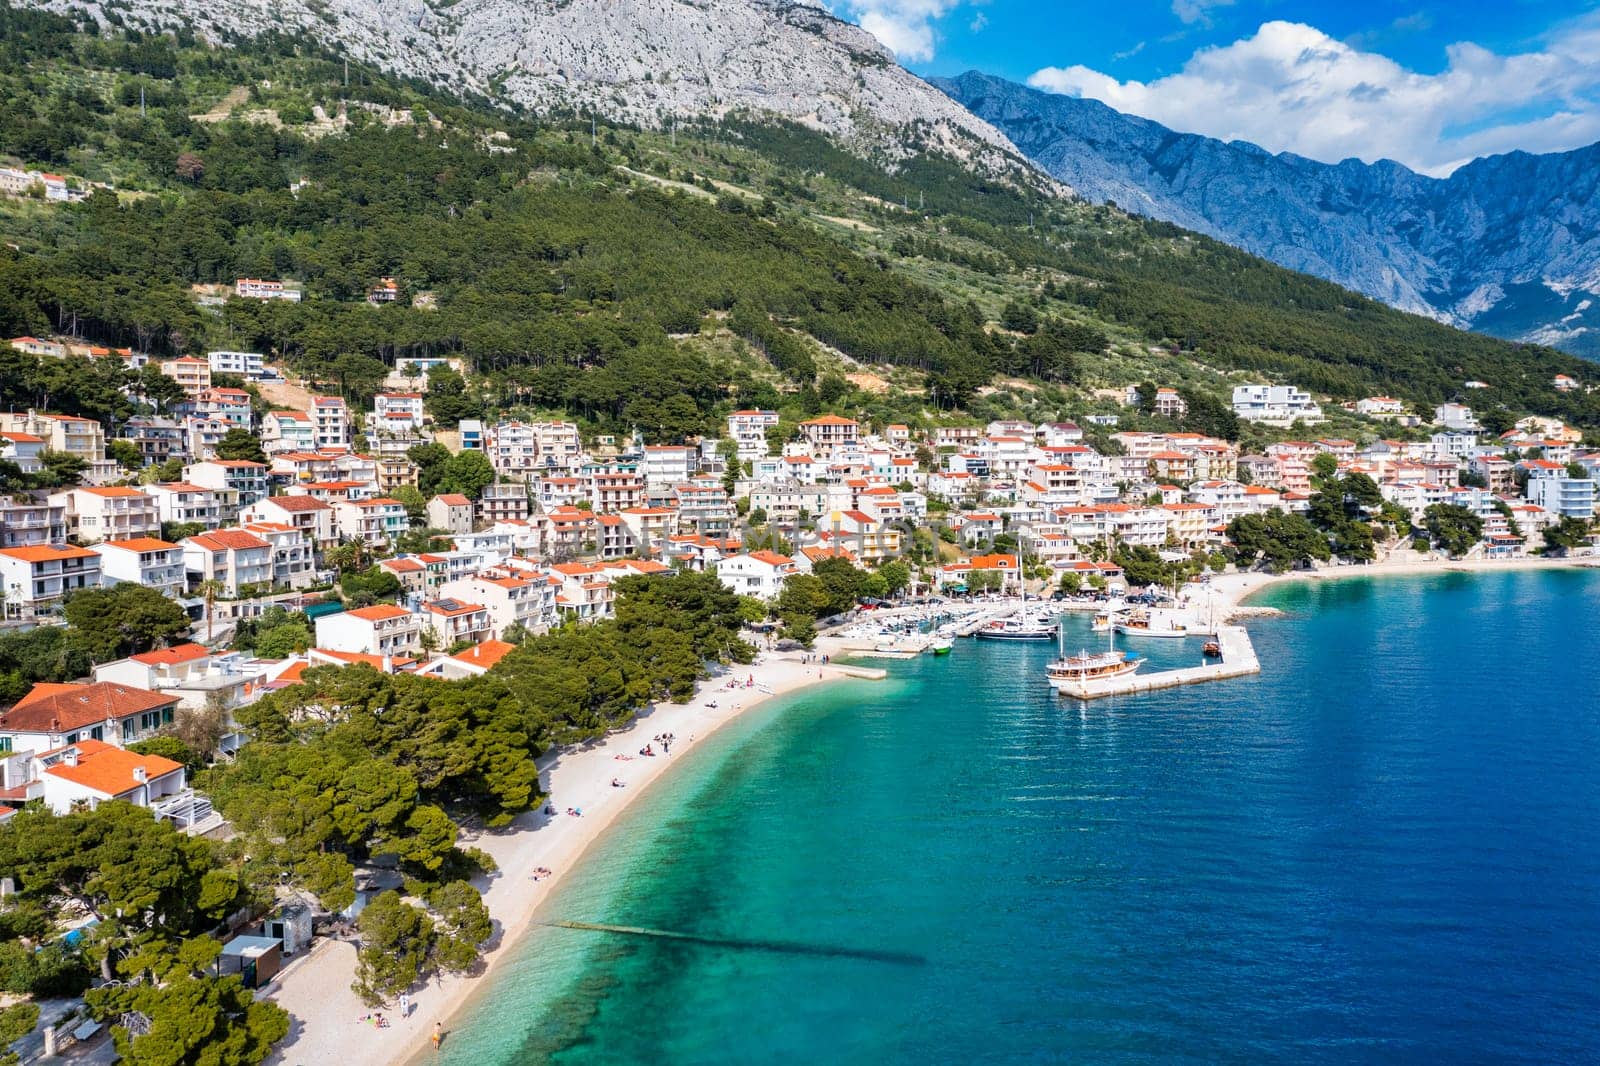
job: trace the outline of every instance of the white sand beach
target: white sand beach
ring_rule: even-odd
[[[1207,611],[1214,605],[1219,618],[1249,613],[1247,600],[1269,586],[1288,581],[1315,581],[1388,576],[1408,576],[1458,572],[1487,572],[1578,567],[1600,570],[1600,557],[1552,558],[1533,557],[1498,560],[1455,560],[1410,552],[1403,554],[1397,553],[1382,561],[1364,565],[1325,566],[1314,570],[1292,571],[1281,574],[1259,573],[1238,573],[1214,576],[1205,592],[1194,600]]]
[[[443,1022],[447,1039],[453,1016],[529,927],[536,908],[629,803],[633,802],[687,750],[745,711],[774,696],[849,675],[851,667],[803,663],[800,656],[766,653],[750,667],[736,667],[722,677],[703,682],[689,704],[657,704],[627,727],[587,746],[552,752],[540,760],[542,778],[556,814],[526,813],[504,830],[486,831],[462,842],[489,852],[500,871],[480,887],[497,932],[477,974],[436,977],[411,992],[411,1015],[403,1019],[393,1007],[380,1012],[389,1024],[384,1029],[362,1019],[373,1012],[351,990],[357,949],[350,942],[319,939],[311,952],[289,965],[265,995],[291,1013],[292,1029],[269,1061],[287,1066],[373,1066],[404,1061],[428,1051],[434,1024]],[[675,736],[670,756],[640,757],[639,750],[663,732]],[[534,882],[532,870],[547,867],[552,875]],[[725,686],[734,678],[742,684],[734,690]],[[581,816],[567,815],[568,807],[583,811]],[[757,687],[742,687],[753,676]],[[614,788],[613,777],[626,784]]]

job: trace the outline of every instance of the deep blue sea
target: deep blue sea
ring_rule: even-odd
[[[802,693],[753,711],[683,755],[683,764],[636,804],[543,909],[543,918],[623,923],[725,938],[795,941],[813,952],[795,953],[541,928],[523,941],[449,1035],[442,1061],[487,1066],[527,1063],[1324,1062],[1598,1062],[1600,1047],[1600,573],[1540,572],[1285,584],[1257,600],[1287,613],[1249,625],[1265,668],[1261,677],[1084,704],[1059,700],[1041,682],[1051,649],[959,642],[951,657],[890,664],[892,678]],[[1158,659],[1197,661],[1193,642],[1148,642]],[[1078,617],[1068,643],[1103,646]]]

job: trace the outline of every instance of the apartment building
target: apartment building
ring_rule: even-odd
[[[1287,423],[1299,419],[1309,422],[1321,421],[1322,417],[1320,406],[1315,403],[1310,394],[1293,386],[1260,384],[1236,386],[1232,394],[1232,409],[1239,418],[1254,421]]]
[[[315,423],[308,413],[297,411],[272,411],[263,416],[262,423],[263,450],[270,456],[283,452],[309,452],[316,450],[316,434]]]
[[[501,421],[487,431],[484,450],[497,475],[511,481],[523,482],[540,471],[538,434],[532,425],[518,421]]]
[[[509,521],[522,521],[528,518],[532,509],[527,486],[523,483],[498,483],[488,486],[480,496],[476,506],[477,522],[483,525],[492,525]]]
[[[386,497],[338,501],[333,504],[340,536],[347,540],[358,540],[372,547],[392,545],[410,528],[410,521],[404,505],[397,500]]]
[[[161,518],[156,500],[135,488],[122,486],[90,487],[85,486],[52,493],[49,498],[51,503],[64,506],[69,535],[86,544],[107,540],[159,535]]]
[[[263,300],[285,300],[291,302],[300,302],[303,294],[300,290],[287,287],[283,281],[277,280],[246,278],[236,279],[235,293],[236,297]]]
[[[189,396],[198,396],[199,393],[212,387],[212,367],[208,360],[186,357],[180,357],[159,363],[158,368],[162,374],[173,379]]]
[[[835,415],[828,414],[800,423],[799,431],[812,448],[813,453],[826,458],[838,451],[858,448],[860,441],[860,428],[858,422]]]
[[[422,428],[426,420],[423,394],[416,392],[377,393],[373,400],[373,409],[368,425],[369,432],[408,433]]]
[[[184,424],[174,419],[149,416],[129,419],[121,428],[120,438],[131,442],[138,448],[143,465],[157,465],[175,457],[184,458],[188,456],[187,439]]]
[[[184,482],[153,483],[144,487],[143,492],[155,500],[161,523],[198,524],[209,530],[219,528],[223,520],[221,505],[215,490]]]
[[[719,537],[726,536],[732,529],[736,513],[733,503],[720,482],[709,478],[699,478],[692,481],[678,484],[673,491],[673,497],[678,514],[678,529],[680,533],[692,533],[703,536]]]
[[[762,550],[724,557],[716,566],[717,576],[728,588],[738,594],[751,596],[764,600],[773,600],[780,594],[785,578],[799,571],[793,558],[771,551]]]
[[[289,524],[272,522],[249,522],[241,526],[242,531],[267,542],[270,548],[271,570],[271,583],[274,588],[304,588],[316,582],[316,547],[301,529]]]
[[[596,512],[609,513],[641,505],[645,502],[646,488],[644,479],[632,469],[608,469],[591,471],[587,476],[587,497]]]
[[[17,622],[34,621],[55,614],[66,596],[80,589],[97,587],[101,585],[100,558],[94,551],[82,547],[37,544],[0,549],[0,592],[4,593],[3,608],[5,620]]]
[[[260,586],[269,588],[273,574],[272,548],[269,542],[254,534],[236,529],[226,529],[191,536],[182,541],[185,568],[191,586],[213,580],[219,582],[229,597],[238,597],[243,589]]]
[[[253,379],[261,378],[264,367],[264,359],[262,353],[233,351],[211,351],[206,355],[211,373],[225,373]]]
[[[698,449],[689,445],[650,445],[645,448],[641,471],[646,484],[652,488],[668,488],[691,479],[698,470]]]
[[[23,496],[0,496],[0,548],[10,548],[63,543],[67,538],[68,534],[65,505]]]
[[[727,421],[728,433],[737,446],[737,456],[740,460],[747,461],[765,457],[769,451],[767,433],[778,426],[779,418],[777,412],[758,410],[738,410],[729,415]]]
[[[422,623],[421,618],[405,608],[389,604],[378,605],[322,616],[315,620],[316,642],[318,648],[380,656],[395,656],[409,654],[417,649]]]
[[[231,518],[265,498],[268,490],[267,465],[253,461],[213,459],[190,464],[184,468],[184,482],[217,491],[224,518]]]
[[[313,398],[310,413],[314,426],[316,449],[348,450],[351,446],[352,428],[351,415],[348,406],[341,397],[318,396]]]
[[[325,549],[338,543],[338,529],[333,505],[308,495],[266,497],[240,512],[240,522],[248,524],[262,523],[285,525],[297,530],[314,549]]]
[[[108,586],[121,583],[138,584],[155,590],[173,599],[183,595],[187,583],[182,546],[158,538],[145,536],[127,539],[105,541],[95,548],[99,555],[102,584]]]
[[[490,614],[484,606],[447,597],[423,603],[420,614],[422,631],[432,631],[440,649],[448,648],[464,641],[474,644],[490,639],[492,632]]]
[[[178,701],[172,696],[119,683],[98,681],[90,684],[38,684],[7,711],[0,727],[0,752],[32,752],[39,755],[85,741],[97,741],[120,747],[145,740],[173,722]]]
[[[192,459],[203,460],[212,458],[219,443],[229,430],[233,428],[232,424],[222,419],[197,415],[189,415],[184,418],[184,437],[186,454]]]

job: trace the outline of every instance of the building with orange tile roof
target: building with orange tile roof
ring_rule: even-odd
[[[101,558],[93,551],[82,547],[35,544],[0,549],[0,588],[4,593],[4,618],[9,621],[31,621],[54,615],[66,596],[79,589],[100,587],[101,581]]]
[[[178,700],[171,695],[120,683],[106,681],[87,684],[37,685],[10,709],[0,713],[0,746],[12,751],[45,751],[84,739],[102,740],[119,746],[146,739],[173,721]]]
[[[391,604],[378,605],[318,617],[315,622],[316,647],[379,656],[409,656],[418,649],[423,620],[408,609]]]
[[[58,814],[65,814],[81,803],[92,808],[110,800],[120,800],[142,807],[157,808],[163,800],[178,796],[187,789],[183,764],[155,755],[143,755],[93,740],[83,740],[37,756],[45,804]]]
[[[121,583],[138,584],[172,598],[183,596],[186,584],[186,576],[183,550],[180,545],[153,537],[136,537],[126,539],[108,540],[96,546],[101,562],[102,583],[108,586]]]

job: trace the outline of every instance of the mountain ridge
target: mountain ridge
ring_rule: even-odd
[[[1420,175],[1393,161],[1323,163],[1288,153],[1273,154],[1256,145],[1180,133],[1147,119],[1123,114],[1098,101],[1047,93],[976,72],[930,81],[1007,134],[1034,162],[1087,198],[1191,228],[1288,267],[1323,277],[1399,308],[1502,337],[1559,346],[1600,357],[1600,143],[1548,156],[1519,152],[1473,160],[1444,179]]]
[[[814,5],[790,0],[367,0],[136,0],[22,0],[23,6],[160,31],[186,27],[215,42],[275,31],[302,32],[362,62],[444,87],[544,111],[567,109],[658,128],[675,116],[718,117],[756,111],[811,126],[856,147],[896,158],[920,148],[946,153],[988,172],[1064,194],[994,128],[894,62],[891,54],[870,34]]]

